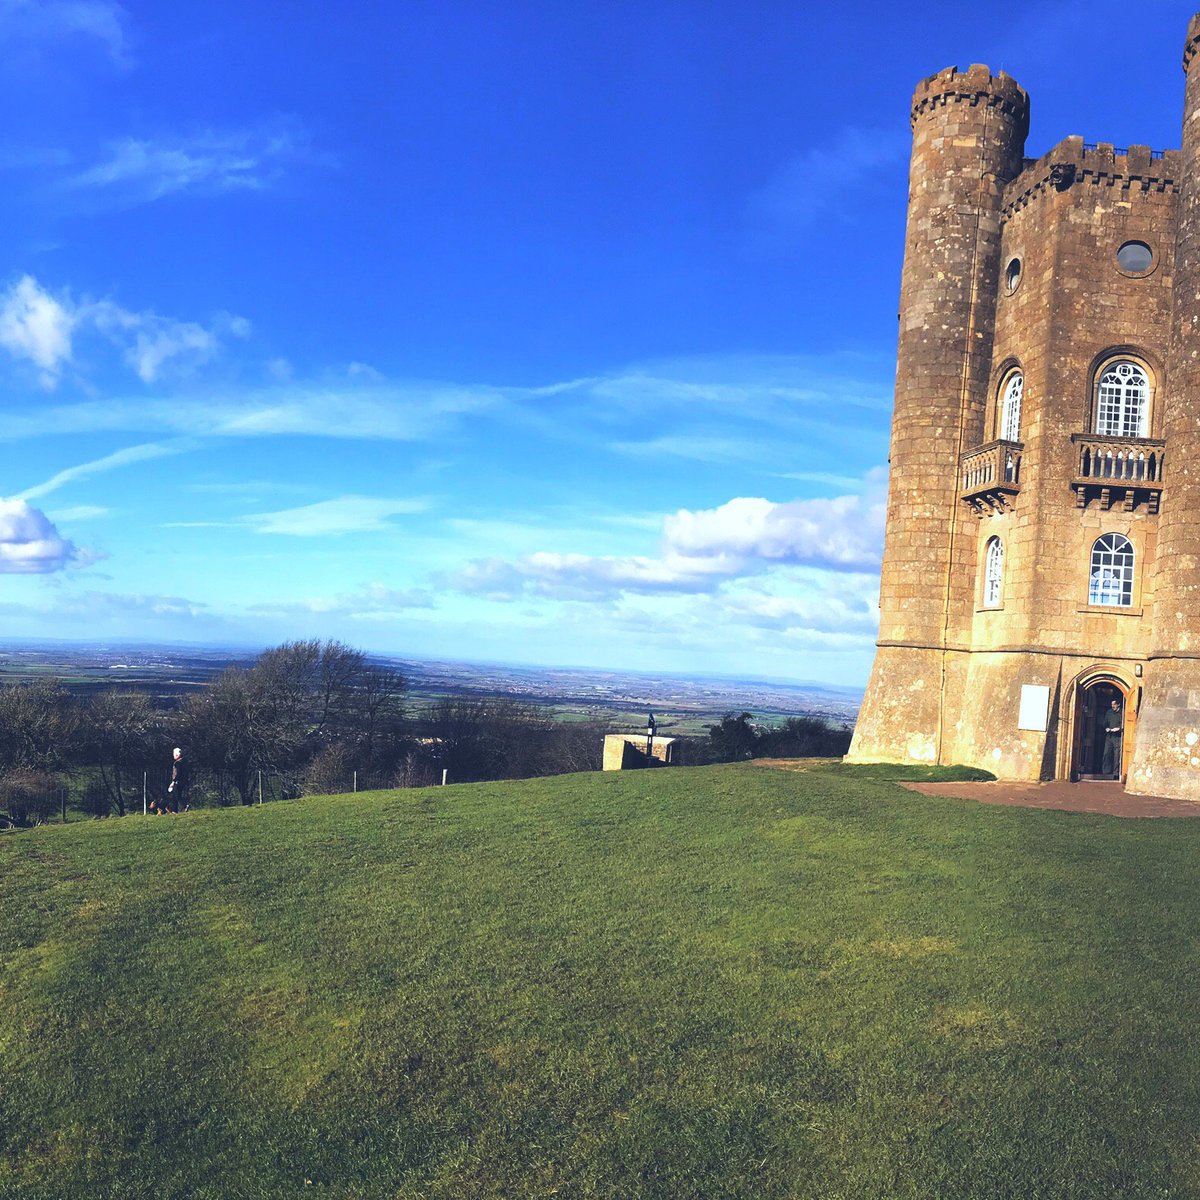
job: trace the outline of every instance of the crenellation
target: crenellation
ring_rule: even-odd
[[[1007,186],[1005,202],[1001,210],[1001,219],[1005,221],[1040,197],[1067,191],[1078,184],[1121,186],[1147,193],[1152,192],[1178,191],[1177,181],[1181,167],[1181,152],[1176,150],[1154,151],[1144,145],[1120,149],[1109,143],[1087,144],[1080,136],[1069,136],[1040,158],[1025,161],[1023,171]]]

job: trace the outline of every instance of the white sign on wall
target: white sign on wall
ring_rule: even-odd
[[[1018,729],[1023,730],[1045,732],[1047,728],[1050,688],[1042,685],[1022,685],[1018,723]]]

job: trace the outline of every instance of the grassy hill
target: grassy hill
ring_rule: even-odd
[[[828,768],[805,774],[743,766],[572,777],[318,799],[256,808],[52,827],[0,837],[0,1197],[186,1197],[773,1197],[1192,1197],[1200,1195],[1198,996],[1200,821],[1136,821],[992,807],[915,795],[871,774]]]

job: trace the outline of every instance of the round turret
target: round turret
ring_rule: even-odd
[[[911,109],[913,136],[906,245],[901,288],[899,345],[891,445],[888,520],[880,593],[880,648],[874,672],[887,672],[890,688],[870,686],[851,754],[869,758],[874,737],[885,739],[888,725],[901,718],[912,731],[913,757],[938,758],[941,746],[943,673],[939,653],[946,643],[947,615],[969,583],[975,547],[955,543],[959,456],[981,442],[1000,268],[1000,210],[1004,187],[1022,168],[1029,113],[1027,94],[1006,74],[993,75],[986,66],[974,65],[964,72],[950,67],[920,82]]]
[[[1029,101],[1027,94],[1006,71],[993,75],[987,65],[973,64],[966,72],[954,67],[947,68],[923,79],[916,87],[913,98],[910,120],[914,128],[920,116],[939,107],[963,101],[975,106],[983,105],[999,108],[1013,118],[1023,140],[1028,131]]]

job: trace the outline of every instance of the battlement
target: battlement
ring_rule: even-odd
[[[1200,46],[1200,13],[1196,13],[1190,20],[1184,47],[1182,64],[1185,74],[1189,71],[1190,65]]]
[[[1122,148],[1106,143],[1086,143],[1080,136],[1070,136],[1036,160],[1027,160],[1024,170],[1008,185],[1001,214],[1005,220],[1022,209],[1040,195],[1065,191],[1076,185],[1118,186],[1128,190],[1165,192],[1178,190],[1178,180],[1182,167],[1182,152],[1177,150],[1154,151],[1150,147],[1138,145]]]
[[[956,67],[947,68],[922,80],[914,92],[911,111],[911,122],[914,126],[919,118],[939,108],[956,103],[966,103],[997,108],[1015,117],[1021,136],[1027,131],[1029,116],[1029,101],[1027,93],[1003,70],[994,76],[986,65],[974,64],[964,72]]]

